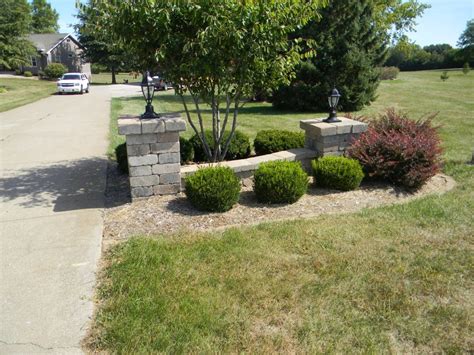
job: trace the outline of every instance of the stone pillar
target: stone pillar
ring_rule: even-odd
[[[186,130],[186,124],[179,114],[169,114],[153,119],[141,119],[136,116],[119,117],[118,124],[119,135],[126,135],[126,141],[128,160],[131,191],[132,198],[147,197],[155,195],[166,195],[179,193],[181,189],[179,132]]]
[[[323,122],[323,119],[318,119],[304,120],[300,121],[300,128],[305,130],[305,148],[316,151],[319,157],[329,155],[344,155],[345,151],[352,141],[359,137],[361,133],[365,132],[369,126],[365,123],[343,117],[338,117],[342,122],[330,123]]]

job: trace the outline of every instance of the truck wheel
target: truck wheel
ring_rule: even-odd
[[[86,93],[90,93],[90,85],[87,85],[86,92]]]
[[[84,94],[84,90],[82,84],[81,87],[80,94],[83,95]]]

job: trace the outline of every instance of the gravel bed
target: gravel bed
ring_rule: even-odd
[[[315,217],[322,214],[355,212],[362,209],[403,202],[433,193],[443,193],[453,188],[456,184],[451,177],[441,174],[435,176],[419,190],[414,193],[388,185],[377,183],[365,183],[359,190],[344,192],[310,187],[307,194],[294,204],[290,205],[265,205],[257,202],[252,191],[251,180],[247,179],[243,181],[240,201],[230,211],[223,213],[206,213],[198,211],[192,207],[183,194],[176,196],[153,197],[136,201],[132,204],[128,193],[128,176],[117,173],[117,169],[111,164],[109,168],[108,184],[106,197],[107,207],[105,211],[104,241],[117,241],[138,235],[146,236],[184,231],[206,231],[236,226],[249,225],[278,220]]]

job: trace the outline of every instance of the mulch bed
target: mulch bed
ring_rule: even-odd
[[[435,193],[443,193],[455,187],[455,182],[451,177],[441,174],[435,176],[419,190],[413,193],[390,185],[379,183],[364,183],[359,190],[344,192],[310,187],[307,194],[294,204],[290,205],[266,205],[258,203],[252,190],[252,183],[250,179],[244,180],[240,200],[230,211],[223,213],[207,213],[196,210],[187,200],[184,194],[173,196],[153,197],[136,201],[132,204],[130,200],[128,182],[128,176],[119,173],[112,162],[109,167],[104,230],[104,241],[118,241],[126,239],[132,236],[146,236],[187,231],[206,231],[226,228],[234,226],[252,225],[265,222],[301,218],[309,218],[323,214],[346,213],[355,212],[361,209],[406,202],[412,199]]]

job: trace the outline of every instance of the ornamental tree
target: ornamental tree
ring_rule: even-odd
[[[288,84],[294,75],[294,67],[301,59],[312,55],[311,46],[304,45],[301,38],[288,39],[290,34],[305,25],[315,14],[318,7],[326,4],[328,0],[215,0],[175,1],[141,0],[122,2],[107,0],[95,0],[96,7],[101,14],[100,26],[104,27],[120,41],[127,44],[142,60],[142,66],[157,69],[176,86],[176,92],[181,98],[188,122],[200,138],[209,161],[219,161],[224,158],[235,132],[239,110],[246,101],[260,88],[274,88],[282,84]],[[203,111],[204,104],[210,105],[211,113],[211,122],[214,144],[210,145],[204,136],[205,126]],[[185,99],[187,92],[192,97],[192,104],[188,103]],[[231,133],[224,135],[227,129]]]

